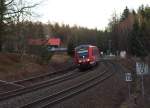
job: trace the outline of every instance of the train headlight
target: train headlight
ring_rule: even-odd
[[[95,57],[91,57],[90,60],[90,61],[94,61],[95,59]]]
[[[85,60],[87,60],[89,63],[90,59],[89,58]]]
[[[77,62],[81,63],[83,61],[80,60]]]

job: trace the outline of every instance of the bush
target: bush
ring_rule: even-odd
[[[74,42],[69,42],[67,47],[67,51],[68,55],[73,56],[74,54],[74,47],[75,47],[73,43]]]

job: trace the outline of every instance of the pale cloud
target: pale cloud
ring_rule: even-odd
[[[117,14],[121,14],[121,13],[126,6],[128,6],[129,9],[134,9],[136,10],[139,6],[143,4],[146,5],[150,5],[150,4],[149,0],[48,0],[44,3],[37,9],[36,10],[37,13],[41,14],[41,17],[39,18],[35,18],[43,22],[48,22],[48,20],[52,22],[56,22],[73,25],[77,25],[85,27],[92,28],[104,29],[107,25],[114,11],[116,11]]]

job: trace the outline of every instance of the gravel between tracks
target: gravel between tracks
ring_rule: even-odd
[[[117,68],[117,70],[116,74],[107,80],[100,84],[80,94],[66,100],[60,103],[50,107],[51,108],[119,108],[121,103],[126,99],[128,95],[128,91],[127,86],[124,80],[122,78],[121,80],[120,72],[123,71]]]
[[[31,93],[26,94],[19,96],[13,98],[6,101],[7,100],[0,102],[0,107],[3,108],[18,108],[23,105],[27,103],[32,102],[34,100],[47,96],[48,94],[52,94],[63,89],[68,87],[72,85],[73,84],[79,83],[81,81],[91,77],[97,73],[96,70],[99,69],[97,70],[101,70],[105,69],[101,67],[103,66],[99,66],[99,67],[96,68],[98,69],[93,70],[90,72],[84,75],[84,77],[82,76],[80,76],[74,79],[66,81],[62,83],[49,87],[44,88],[33,92]]]

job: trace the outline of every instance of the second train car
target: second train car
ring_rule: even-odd
[[[92,45],[81,45],[75,48],[75,52],[74,57],[76,65],[77,64],[79,69],[81,70],[86,69],[97,64],[100,58],[100,55],[99,50],[96,46]]]

